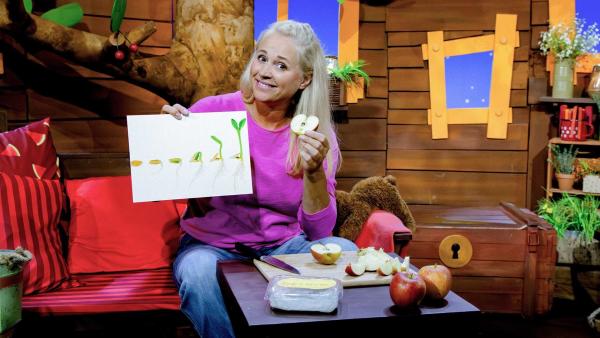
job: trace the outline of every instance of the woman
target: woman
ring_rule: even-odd
[[[189,111],[180,105],[164,106],[162,111],[179,118],[193,112],[226,111],[246,110],[248,114],[248,127],[253,179],[253,194],[221,197],[190,201],[204,210],[204,216],[183,218],[180,225],[185,232],[173,269],[182,302],[181,308],[194,325],[201,337],[234,337],[233,331],[216,278],[216,261],[221,260],[246,258],[234,250],[235,243],[240,242],[253,247],[264,255],[307,253],[314,240],[337,243],[345,250],[356,250],[356,246],[348,240],[330,236],[336,220],[335,177],[340,161],[340,153],[331,121],[328,94],[328,78],[324,56],[319,41],[310,25],[291,21],[273,23],[259,38],[254,52],[240,79],[241,92],[205,98],[192,105]],[[296,114],[316,115],[320,122],[316,131],[307,131],[304,135],[296,136],[290,129],[291,118]]]

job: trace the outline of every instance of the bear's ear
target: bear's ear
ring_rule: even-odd
[[[383,178],[390,184],[394,186],[396,186],[396,180],[395,176],[391,175],[388,175]]]

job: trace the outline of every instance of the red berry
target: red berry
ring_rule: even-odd
[[[138,51],[139,47],[137,44],[134,43],[129,46],[129,49],[131,53],[136,53]]]
[[[115,59],[119,60],[123,60],[125,56],[125,53],[124,55],[123,51],[118,50],[117,52],[116,50],[114,57],[115,55]]]

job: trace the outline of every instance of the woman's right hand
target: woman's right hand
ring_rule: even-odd
[[[183,106],[179,104],[174,104],[173,106],[169,105],[163,105],[161,109],[161,114],[169,114],[176,118],[176,119],[181,120],[183,115],[184,116],[189,116],[190,111],[186,108]]]

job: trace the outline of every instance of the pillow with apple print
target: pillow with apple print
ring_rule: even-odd
[[[11,174],[34,177],[40,179],[54,179],[60,177],[58,166],[58,160],[55,148],[53,144],[50,132],[50,118],[31,123],[23,127],[8,132],[0,133],[0,171]]]

